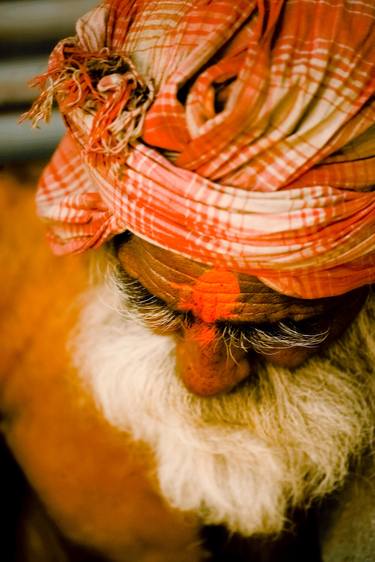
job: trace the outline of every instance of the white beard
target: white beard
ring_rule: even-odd
[[[293,507],[306,506],[342,484],[349,470],[349,462],[371,444],[375,408],[374,403],[375,389],[373,371],[375,343],[371,328],[375,311],[375,298],[371,299],[344,337],[326,353],[312,359],[295,371],[269,365],[261,368],[258,384],[246,385],[229,394],[211,398],[201,398],[191,395],[175,375],[174,338],[154,334],[140,323],[139,318],[123,310],[123,300],[116,287],[103,285],[89,293],[78,334],[74,338],[74,362],[90,387],[106,418],[113,424],[150,444],[155,454],[161,491],[174,507],[195,512],[205,524],[225,524],[231,530],[247,535],[279,532],[284,526],[288,510]]]

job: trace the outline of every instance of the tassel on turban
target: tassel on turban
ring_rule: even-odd
[[[56,253],[78,252],[101,245],[109,238],[128,229],[148,241],[199,262],[254,275],[273,288],[288,295],[310,298],[338,295],[375,280],[375,125],[375,3],[362,0],[109,0],[78,20],[76,36],[60,42],[52,53],[47,72],[36,80],[43,91],[29,114],[34,121],[47,116],[55,97],[69,129],[42,177],[37,198],[39,214],[50,222],[49,239]]]

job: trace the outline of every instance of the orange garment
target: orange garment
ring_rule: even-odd
[[[158,491],[152,453],[146,445],[133,440],[130,435],[111,426],[98,409],[78,373],[73,369],[67,347],[80,310],[82,291],[87,289],[87,266],[83,257],[68,256],[61,260],[51,254],[43,241],[41,224],[35,218],[33,183],[19,183],[9,174],[0,171],[0,217],[3,228],[0,251],[0,299],[2,344],[0,350],[0,395],[1,431],[30,484],[59,530],[67,539],[111,560],[145,562],[151,559],[173,562],[197,562],[203,555],[199,542],[198,522],[194,517],[169,507]],[[42,555],[43,542],[48,546],[48,536],[39,536],[32,527],[30,545],[38,562],[63,560],[49,552],[48,559]],[[14,560],[2,549],[2,561]]]

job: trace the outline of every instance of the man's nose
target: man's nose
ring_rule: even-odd
[[[231,349],[225,341],[217,335],[215,326],[202,323],[196,323],[184,329],[183,335],[179,337],[176,347],[177,365],[178,373],[188,390],[197,395],[204,396],[210,396],[229,391],[236,385],[250,375],[252,370],[248,354],[240,349]]]

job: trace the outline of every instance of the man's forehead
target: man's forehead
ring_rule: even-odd
[[[120,245],[118,252],[119,261],[126,272],[133,277],[138,279],[149,292],[161,299],[170,307],[176,310],[193,313],[196,318],[208,323],[220,321],[262,323],[275,322],[287,318],[302,320],[323,313],[335,305],[337,299],[317,299],[311,300],[292,298],[276,292],[254,277],[198,263],[172,252],[153,245],[133,235],[130,239]]]

